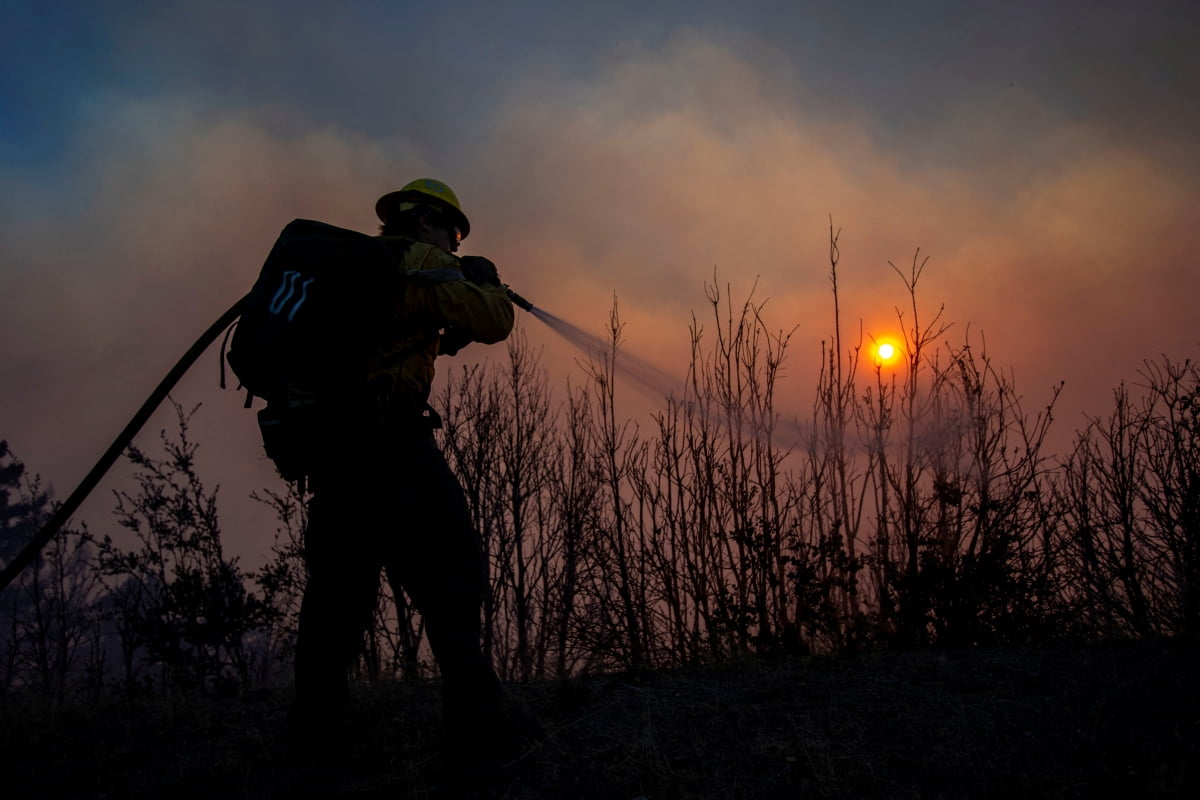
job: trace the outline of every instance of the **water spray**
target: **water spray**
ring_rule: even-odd
[[[616,372],[656,399],[681,395],[683,387],[668,374],[645,361],[622,350],[614,367]],[[577,326],[543,309],[535,307],[531,302],[506,287],[508,295],[513,303],[530,313],[580,350],[592,357],[601,358],[608,348],[608,344],[598,337],[588,333]]]
[[[666,373],[648,362],[623,350],[617,354],[613,370],[656,399],[682,395],[683,385]],[[529,312],[568,342],[592,358],[602,359],[610,347],[609,343],[571,323],[538,307],[508,289],[508,294],[514,303]]]
[[[673,399],[681,401],[686,397],[686,385],[673,376],[625,350],[619,350],[612,364],[613,372],[654,400]],[[592,358],[603,359],[611,347],[610,343],[543,309],[535,307],[528,301],[508,290],[513,302],[528,311],[575,347]],[[777,447],[789,451],[812,437],[797,421],[784,419],[781,415],[775,419],[770,435],[759,433],[750,435],[760,439],[769,438]],[[711,414],[700,412],[702,416],[720,426],[728,424],[725,420],[713,420]]]

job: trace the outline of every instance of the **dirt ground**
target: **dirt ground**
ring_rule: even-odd
[[[744,661],[693,671],[586,677],[561,683],[509,687],[514,705],[538,726],[507,743],[494,766],[474,770],[445,750],[439,730],[437,686],[431,684],[362,686],[356,691],[348,729],[326,753],[297,763],[286,758],[282,740],[287,694],[260,692],[237,698],[112,699],[92,708],[8,700],[0,717],[0,764],[4,798],[241,798],[352,797],[668,800],[691,798],[1173,798],[1200,795],[1200,646],[1179,642],[1111,644],[1093,647],[869,654],[855,657]]]

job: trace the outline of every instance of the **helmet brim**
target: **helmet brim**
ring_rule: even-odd
[[[398,207],[402,203],[411,203],[429,206],[448,213],[453,217],[463,239],[468,237],[470,230],[470,224],[465,214],[459,209],[425,192],[397,190],[386,194],[379,198],[375,207],[376,214],[380,221],[386,224],[388,218]]]

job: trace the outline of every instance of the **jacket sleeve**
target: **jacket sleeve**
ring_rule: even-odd
[[[514,324],[514,311],[512,303],[503,287],[476,284],[464,279],[458,271],[459,278],[446,280],[440,278],[430,282],[414,281],[404,292],[400,317],[424,322],[434,329],[450,327],[473,341],[490,344],[502,341],[510,334]],[[449,276],[459,269],[457,259],[430,246],[415,244],[410,249],[405,267],[410,271],[425,272],[435,271],[442,276]]]
[[[514,313],[513,304],[502,287],[488,285],[482,286],[464,280],[438,284],[431,287],[445,327],[452,327],[461,334],[467,334],[471,340],[486,344],[497,343],[507,338],[514,326]]]

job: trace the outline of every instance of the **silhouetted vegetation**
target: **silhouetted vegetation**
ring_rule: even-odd
[[[70,689],[83,689],[94,695],[102,690],[106,675],[103,635],[97,624],[104,599],[93,563],[94,552],[86,531],[66,528],[50,543],[0,596],[0,698],[20,689],[60,701]],[[0,440],[0,557],[6,564],[33,536],[51,514],[51,498],[38,477],[27,473],[24,464],[11,453],[6,442]]]

